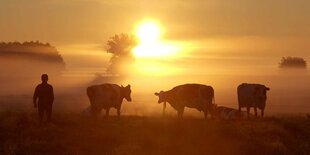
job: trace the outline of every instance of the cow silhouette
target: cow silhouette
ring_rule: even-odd
[[[131,102],[131,89],[129,84],[125,87],[114,84],[104,83],[106,84],[94,85],[87,88],[87,95],[90,101],[91,107],[91,112],[94,117],[97,117],[104,108],[106,111],[106,117],[110,116],[109,115],[109,111],[112,107],[117,109],[117,115],[120,116],[120,112],[122,103],[124,98],[128,101]]]
[[[199,84],[183,84],[185,85],[180,85],[175,87],[170,90],[166,91],[160,91],[158,94],[156,91],[155,95],[159,97],[158,103],[164,103],[164,107],[163,112],[165,111],[166,102],[168,102],[177,112],[179,118],[183,118],[184,109],[185,107],[194,108],[200,111],[203,111],[204,113],[205,118],[207,118],[209,109],[211,106],[213,100],[214,102],[214,89],[210,86]]]
[[[261,84],[253,84],[243,83],[239,85],[237,89],[238,99],[239,111],[241,111],[241,108],[246,107],[248,116],[249,118],[250,108],[253,107],[254,109],[255,117],[257,117],[257,108],[261,110],[261,117],[265,116],[264,115],[264,110],[266,105],[267,95],[267,91],[269,91],[271,89]]]

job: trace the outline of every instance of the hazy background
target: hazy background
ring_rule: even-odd
[[[161,106],[157,105],[157,98],[152,94],[156,91],[171,89],[175,85],[186,83],[200,83],[212,85],[215,90],[217,104],[237,108],[236,87],[243,82],[250,82],[261,83],[271,88],[268,96],[266,114],[285,113],[308,113],[310,109],[310,85],[308,71],[283,71],[278,68],[278,63],[283,56],[295,56],[302,57],[306,60],[310,61],[310,1],[302,0],[290,1],[292,0],[256,1],[241,0],[231,1],[204,0],[186,1],[161,1],[123,0],[119,1],[109,0],[41,0],[0,0],[0,42],[40,40],[42,42],[47,42],[56,47],[66,63],[66,70],[59,76],[50,78],[50,83],[54,85],[56,96],[55,106],[56,112],[60,110],[78,112],[89,105],[85,92],[87,86],[97,83],[108,82],[112,80],[96,75],[96,73],[104,74],[110,55],[106,54],[105,49],[106,41],[115,34],[122,33],[134,33],[135,28],[139,22],[145,19],[154,19],[160,23],[164,33],[162,39],[170,42],[181,47],[176,56],[171,58],[160,58],[136,59],[136,68],[132,68],[133,74],[125,79],[116,79],[115,83],[127,85],[131,83],[133,91],[133,104],[125,103],[122,111],[126,114],[143,115],[161,114]],[[0,102],[4,105],[2,109],[15,109],[17,104],[20,109],[32,109],[31,96],[35,87],[40,81],[40,73],[30,76],[28,82],[16,83],[20,78],[12,78],[1,81]],[[17,77],[21,74],[31,74],[31,69],[22,67],[9,74]],[[199,113],[192,110],[193,115],[199,115]],[[169,111],[174,115],[174,111]]]

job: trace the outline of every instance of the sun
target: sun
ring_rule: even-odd
[[[151,21],[147,21],[143,22],[138,26],[136,30],[136,34],[139,40],[139,44],[133,50],[135,57],[142,57],[153,58],[157,57],[158,58],[162,57],[161,58],[174,55],[176,51],[174,47],[168,43],[163,40],[161,35],[163,34],[163,29],[157,22]]]
[[[147,44],[152,44],[158,41],[160,37],[160,29],[158,25],[154,22],[146,22],[144,23],[143,23],[138,27],[137,34],[140,41],[140,43]]]

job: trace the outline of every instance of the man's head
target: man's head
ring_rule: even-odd
[[[41,77],[41,79],[43,83],[47,83],[48,79],[48,75],[46,74],[42,74]]]

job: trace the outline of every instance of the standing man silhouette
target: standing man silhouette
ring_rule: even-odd
[[[36,108],[38,107],[39,120],[39,124],[42,125],[44,114],[45,112],[47,119],[47,123],[50,123],[51,121],[52,110],[52,106],[54,99],[53,87],[49,84],[47,83],[48,79],[48,75],[43,73],[41,77],[42,83],[38,85],[35,89],[34,95],[33,96],[33,100],[34,108]],[[38,98],[38,103],[37,101]]]

